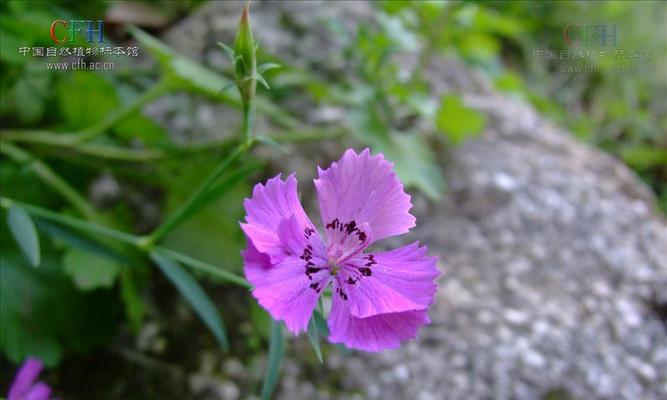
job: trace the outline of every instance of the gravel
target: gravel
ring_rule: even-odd
[[[613,158],[578,141],[519,100],[495,93],[486,78],[455,60],[435,58],[426,73],[436,96],[452,90],[461,93],[466,104],[487,114],[488,122],[484,134],[440,155],[449,191],[439,202],[429,202],[418,193],[413,193],[418,224],[408,238],[395,239],[395,243],[420,238],[440,260],[442,274],[437,301],[431,312],[432,324],[421,331],[418,340],[407,343],[398,350],[373,354],[353,353],[334,348],[328,352],[325,366],[314,372],[305,338],[299,338],[285,363],[279,398],[284,399],[542,399],[667,399],[667,224],[656,208],[652,194],[629,169]],[[341,20],[348,31],[371,18],[368,3],[336,2],[324,6],[309,2],[253,3],[253,25],[267,54],[290,55],[304,67],[315,67],[330,58],[334,68],[343,64],[335,40],[322,29],[322,20]],[[219,62],[210,50],[217,40],[230,41],[240,7],[238,3],[210,3],[164,36],[177,49],[209,64]],[[304,180],[313,176],[313,159],[325,165],[343,149],[329,144],[296,147],[289,157],[272,155],[276,170],[295,169]],[[238,395],[229,382],[219,382],[216,391],[232,398]],[[310,109],[321,120],[340,113],[340,109]],[[201,110],[208,125],[217,126],[218,112]],[[429,121],[417,121],[418,126],[429,129]],[[307,188],[302,197],[313,198]]]

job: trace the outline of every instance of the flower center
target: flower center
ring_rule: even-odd
[[[346,223],[342,223],[337,218],[326,224],[325,228],[327,235],[327,253],[328,263],[334,276],[342,262],[364,250],[368,245],[370,241],[370,230],[366,222],[358,226],[356,221],[352,220]]]

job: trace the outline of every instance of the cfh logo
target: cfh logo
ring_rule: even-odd
[[[95,42],[94,37],[96,37],[98,43],[104,42],[103,36],[104,24],[103,20],[92,21],[94,20],[71,20],[67,21],[58,19],[53,22],[50,27],[50,35],[55,44],[60,44],[68,41],[72,43],[76,42],[76,38],[77,34],[86,35],[87,42],[90,43]]]
[[[573,23],[565,26],[563,30],[563,39],[568,46],[575,47],[599,44],[601,46],[617,46],[617,25],[601,24],[583,24]]]

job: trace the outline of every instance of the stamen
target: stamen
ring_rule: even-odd
[[[363,250],[367,244],[369,237],[367,230],[367,224],[358,225],[355,219],[343,224],[337,217],[325,225],[328,232],[327,236],[328,242],[327,254],[330,260],[334,260],[332,264],[339,264],[347,259]]]
[[[346,293],[341,289],[337,287],[336,289],[336,293],[344,300],[348,300],[348,297]]]

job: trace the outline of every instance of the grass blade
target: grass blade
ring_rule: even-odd
[[[176,286],[179,291],[186,299],[205,324],[212,332],[225,351],[229,349],[224,325],[214,304],[193,276],[186,270],[181,267],[178,263],[163,255],[158,251],[151,251],[150,256],[168,279]]]
[[[310,320],[308,325],[307,332],[308,338],[313,348],[320,363],[323,363],[323,359],[320,346],[318,329],[316,320],[314,319],[317,318],[313,315]]]
[[[215,266],[193,258],[181,253],[176,252],[163,247],[156,247],[156,249],[164,256],[181,263],[189,267],[211,275],[224,280],[241,286],[247,288],[252,288],[251,284],[241,276]]]
[[[29,262],[34,267],[38,267],[40,263],[40,247],[39,240],[35,226],[31,218],[23,208],[16,206],[9,208],[7,219],[10,230],[18,245]]]
[[[150,237],[153,243],[157,242],[165,236],[172,230],[195,212],[199,208],[206,193],[215,183],[225,170],[245,151],[240,145],[230,153],[212,172],[199,186],[182,206],[167,218],[158,228],[154,230]]]
[[[268,363],[263,386],[262,389],[262,400],[269,400],[271,397],[277,383],[280,372],[284,351],[284,340],[281,322],[273,320],[273,323],[270,342]]]
[[[126,264],[132,264],[133,260],[106,244],[64,226],[58,225],[43,219],[36,218],[35,222],[41,232],[45,232],[54,239],[67,244],[71,247],[95,254]]]

